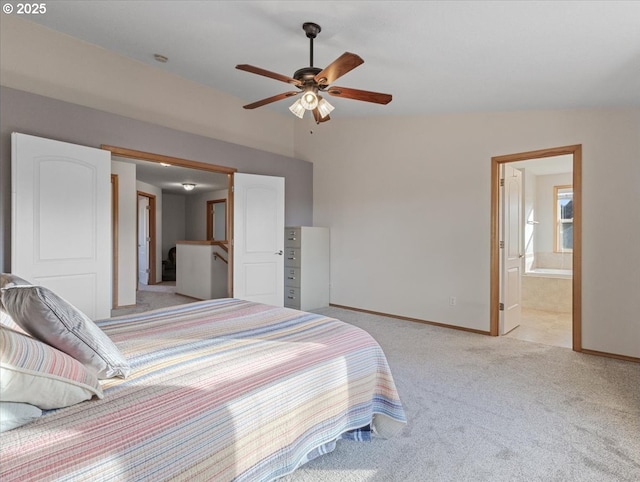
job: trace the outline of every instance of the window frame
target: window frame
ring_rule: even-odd
[[[560,224],[569,224],[573,225],[573,217],[570,219],[561,219],[561,211],[559,208],[559,194],[566,193],[569,189],[571,192],[571,199],[573,202],[574,194],[572,184],[568,184],[564,185],[554,185],[554,192],[553,202],[554,210],[554,252],[559,253],[572,253],[574,248],[563,248],[562,245]]]

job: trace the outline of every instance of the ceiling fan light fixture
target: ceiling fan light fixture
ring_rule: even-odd
[[[306,90],[300,100],[302,107],[307,110],[314,110],[318,105],[318,97],[314,91],[310,90]]]
[[[325,118],[336,108],[333,106],[327,101],[323,98],[320,98],[317,108],[321,118]]]
[[[301,119],[303,118],[306,109],[304,108],[302,104],[301,99],[297,99],[296,102],[289,107],[289,110],[295,115]]]
[[[313,117],[317,123],[330,121],[330,112],[334,109],[332,105],[322,99],[320,93],[355,100],[380,104],[388,104],[392,99],[392,95],[350,88],[331,86],[336,80],[365,62],[363,59],[354,53],[346,52],[340,56],[324,68],[314,67],[313,56],[313,41],[321,30],[320,25],[310,22],[305,22],[302,27],[310,41],[309,56],[309,66],[296,70],[292,76],[284,75],[247,64],[236,64],[236,69],[259,75],[290,84],[295,85],[300,91],[287,92],[272,96],[243,106],[244,109],[254,109],[292,96],[301,94],[301,98],[288,108],[293,114],[302,119],[306,110],[312,111]]]
[[[192,183],[182,183],[183,188],[187,191],[191,191],[196,188],[196,184]]]

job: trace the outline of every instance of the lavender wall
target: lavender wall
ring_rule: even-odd
[[[240,172],[285,177],[285,225],[311,225],[313,204],[313,167],[312,163],[215,139],[204,137],[41,96],[0,86],[0,230],[0,262],[3,272],[10,271],[11,235],[10,179],[11,175],[11,132],[18,132],[93,147],[105,144],[235,168]]]

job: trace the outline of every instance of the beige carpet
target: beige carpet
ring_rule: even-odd
[[[196,301],[195,299],[170,292],[165,292],[157,290],[152,291],[142,290],[138,290],[136,294],[136,301],[138,303],[134,306],[115,309],[111,310],[111,316],[113,317],[152,310]]]
[[[309,463],[283,479],[287,482],[332,482],[517,481],[640,482],[640,364],[576,353],[566,348],[556,347],[505,337],[496,338],[330,307],[317,312],[357,325],[374,335],[385,351],[408,418],[408,425],[400,435],[390,440],[376,438],[371,442],[339,441],[335,451]],[[192,301],[181,296],[139,291],[141,304],[136,311]]]
[[[339,441],[336,451],[309,463],[284,480],[289,482],[366,481],[384,482],[463,481],[640,481],[640,364],[580,354],[567,349],[507,338],[491,337],[334,308],[317,311],[363,328],[377,339],[387,355],[409,422],[401,436],[389,440],[375,439],[371,443]]]

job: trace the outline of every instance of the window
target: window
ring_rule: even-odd
[[[563,186],[554,186],[554,217],[556,222],[555,227],[555,252],[572,252],[573,248],[573,189],[572,185],[565,185]]]

